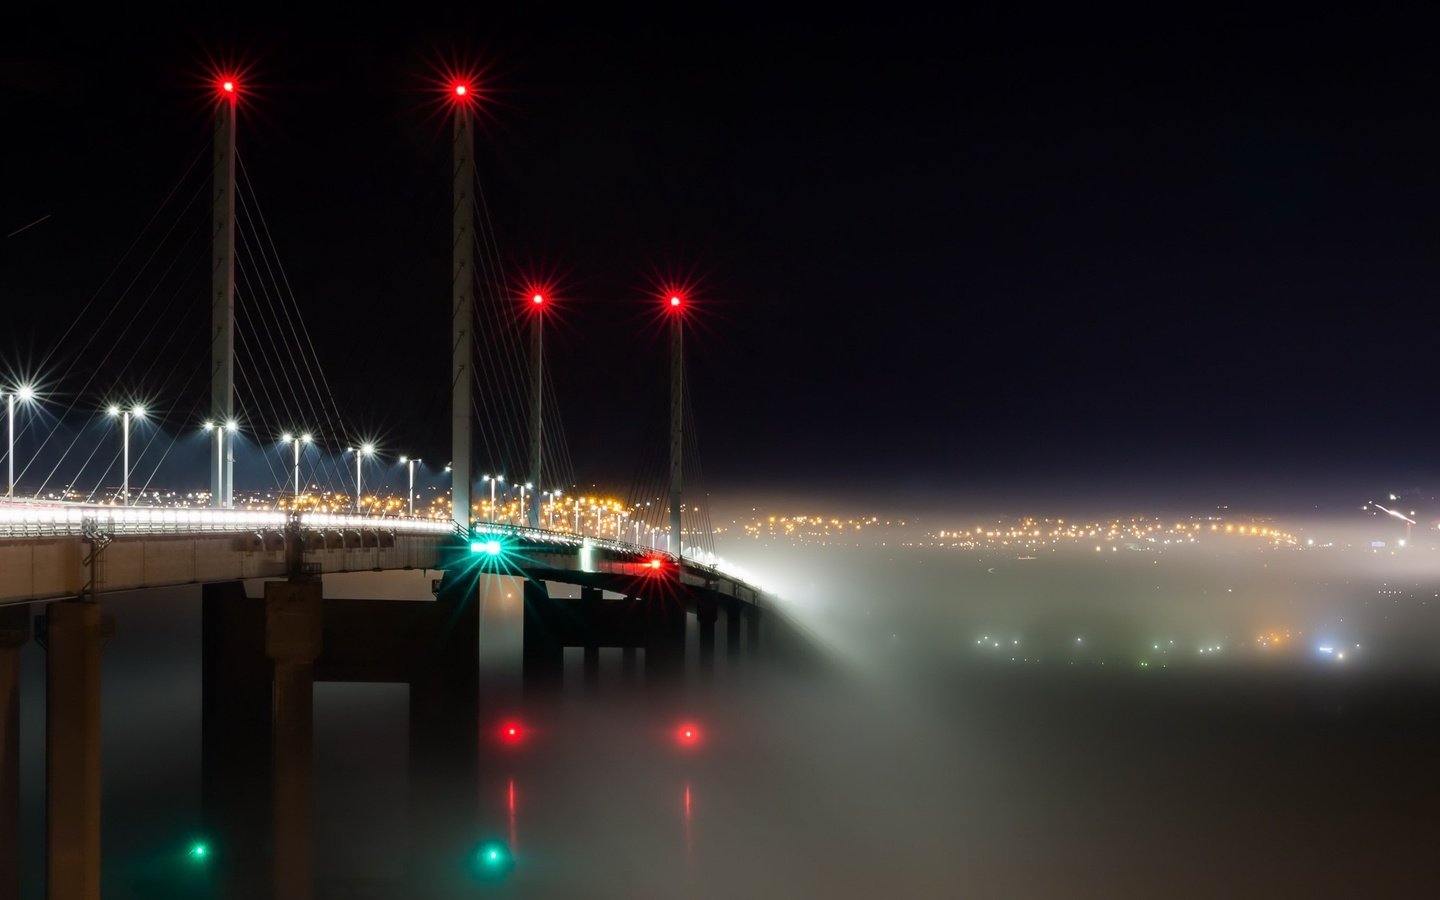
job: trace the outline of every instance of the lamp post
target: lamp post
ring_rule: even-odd
[[[357,515],[361,514],[362,508],[362,472],[361,467],[362,461],[365,456],[373,455],[375,451],[374,444],[366,443],[355,449],[347,448],[347,452],[354,452],[356,460],[356,481],[357,487],[355,505],[355,510]]]
[[[489,513],[487,519],[490,523],[494,524],[495,514],[496,492],[496,486],[498,482],[504,482],[505,478],[503,475],[490,475],[488,474],[483,476],[483,480],[489,482],[490,488],[490,500]]]
[[[129,506],[129,428],[132,417],[136,419],[143,419],[146,414],[145,408],[137,405],[129,409],[123,409],[117,405],[111,405],[107,411],[110,416],[120,418],[122,423],[122,506]]]
[[[551,498],[547,518],[547,528],[553,531],[554,525],[554,517],[555,507],[559,501],[562,491],[558,490],[547,491],[543,493]]]
[[[406,456],[401,456],[399,461],[407,465],[408,471],[408,517],[414,518],[414,479],[415,465],[423,460],[416,458],[410,458]]]
[[[300,461],[302,444],[312,444],[313,438],[311,434],[305,433],[297,437],[287,432],[282,437],[282,442],[293,445],[293,465],[294,507],[298,510],[301,489],[300,480]]]
[[[7,493],[7,497],[14,497],[15,439],[15,405],[17,400],[26,403],[33,401],[35,394],[33,387],[26,385],[22,385],[9,393],[7,397],[8,419],[8,468],[9,472]]]

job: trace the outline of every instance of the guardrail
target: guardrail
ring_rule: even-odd
[[[119,507],[96,504],[70,504],[0,503],[0,536],[34,537],[83,535],[86,530],[94,529],[114,535],[133,534],[237,533],[284,529],[290,522],[290,514],[282,511],[268,511],[147,507]],[[314,513],[301,513],[300,527],[310,529],[383,529],[397,532],[443,535],[454,533],[454,524],[438,520],[354,516]]]
[[[290,513],[277,510],[194,509],[157,507],[121,507],[101,504],[18,502],[0,500],[0,537],[81,537],[97,531],[112,535],[239,533],[282,530],[290,524]],[[509,524],[475,523],[473,534],[493,534],[577,549],[587,546],[621,554],[662,557],[675,562],[675,555],[643,544]],[[300,528],[316,530],[388,530],[396,533],[465,536],[456,524],[441,520],[311,513],[301,513]],[[683,560],[686,565],[713,575],[752,584],[752,580],[715,554],[689,547]]]

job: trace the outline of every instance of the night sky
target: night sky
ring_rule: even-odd
[[[760,11],[589,14],[479,13],[421,24],[210,21],[153,26],[9,21],[0,38],[0,232],[52,218],[0,243],[0,369],[27,372],[68,326],[210,133],[204,81],[208,58],[243,59],[259,93],[243,111],[239,145],[341,409],[394,453],[448,456],[449,140],[434,91],[437,68],[457,59],[484,65],[489,99],[477,157],[506,269],[557,273],[566,312],[550,346],[567,435],[580,479],[626,487],[665,421],[665,344],[653,311],[655,281],[675,273],[695,282],[696,315],[688,355],[707,487],[728,494],[883,497],[897,507],[934,500],[1108,498],[1149,505],[1357,506],[1380,491],[1422,489],[1435,470],[1434,359],[1440,192],[1433,19],[1380,20],[1309,11],[1301,18],[1217,14],[1164,18],[874,12],[849,20],[834,6],[821,15]]]

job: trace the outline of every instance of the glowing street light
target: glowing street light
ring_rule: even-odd
[[[554,514],[555,508],[562,494],[561,490],[557,489],[555,490],[542,492],[551,498],[547,519],[547,528],[553,531],[554,525]]]
[[[525,493],[527,489],[533,490],[533,483],[527,482],[519,486],[519,506],[520,514],[524,516],[527,509],[525,502]],[[533,523],[537,525],[538,523]]]
[[[112,417],[119,417],[122,424],[123,447],[122,456],[122,506],[129,506],[129,438],[130,424],[132,417],[138,420],[145,418],[146,410],[141,406],[137,405],[129,409],[123,409],[117,405],[111,405],[106,412]]]
[[[22,385],[10,392],[7,396],[8,420],[8,468],[9,472],[7,492],[7,497],[14,497],[15,437],[15,405],[17,400],[27,404],[35,400],[35,391],[31,385]]]
[[[402,455],[399,460],[402,464],[406,464],[408,469],[409,482],[408,497],[408,517],[414,518],[414,479],[415,465],[423,460],[416,458],[411,458]]]
[[[302,444],[309,444],[313,442],[312,434],[305,433],[297,437],[289,433],[285,433],[281,439],[282,443],[293,444],[293,476],[295,508],[298,508],[301,489],[300,480],[300,460]]]
[[[347,448],[346,452],[354,452],[356,460],[356,480],[357,486],[355,508],[357,515],[361,513],[362,481],[361,463],[364,457],[374,455],[375,451],[374,445],[370,443],[364,443],[357,449]]]
[[[488,519],[489,522],[494,523],[494,518],[496,498],[496,483],[505,481],[505,476],[501,475],[493,475],[485,474],[482,480],[490,483],[490,505]]]

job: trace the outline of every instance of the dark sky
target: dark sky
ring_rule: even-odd
[[[1440,438],[1432,404],[1440,190],[1433,19],[1310,12],[1299,18],[1214,13],[1113,18],[1032,10],[1006,17],[879,10],[848,19],[834,6],[823,12],[495,13],[376,25],[236,20],[157,26],[9,21],[0,40],[4,233],[48,213],[52,219],[3,242],[4,367],[23,370],[45,355],[209,136],[203,79],[208,56],[244,59],[260,92],[242,112],[240,146],[342,412],[397,451],[447,456],[449,142],[430,79],[448,59],[484,63],[492,96],[478,159],[502,256],[512,274],[535,267],[560,273],[567,311],[549,346],[569,443],[581,479],[627,487],[664,421],[665,346],[648,302],[657,275],[680,272],[698,283],[689,360],[706,479],[712,490],[904,497],[1113,495],[1157,502],[1344,503],[1426,485]]]

